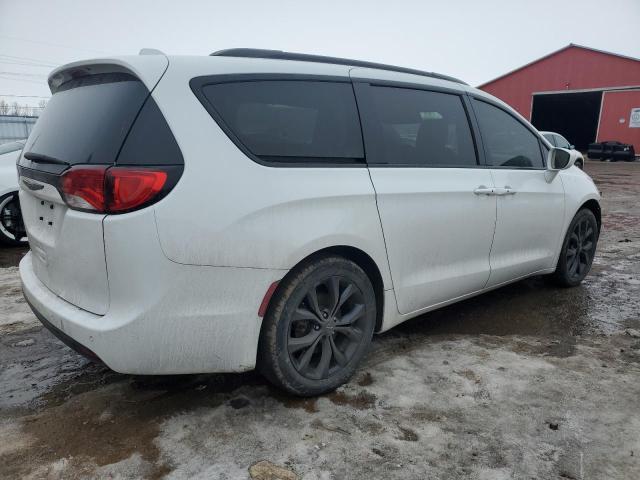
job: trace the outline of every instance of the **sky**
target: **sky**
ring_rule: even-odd
[[[266,48],[351,58],[392,64],[447,74],[478,85],[571,43],[640,58],[640,0],[475,0],[429,0],[351,1],[317,0],[313,2],[283,0],[255,1],[188,1],[142,0],[136,1],[0,0],[0,97],[11,103],[15,100],[33,105],[50,94],[45,79],[54,67],[75,60],[121,54],[137,54],[141,48],[156,48],[168,54],[206,55],[217,50],[236,47]]]

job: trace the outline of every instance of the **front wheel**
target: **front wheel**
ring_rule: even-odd
[[[348,381],[364,356],[370,344],[376,321],[376,306],[375,295],[371,282],[364,271],[356,264],[340,256],[322,256],[293,269],[280,284],[270,304],[262,326],[257,365],[262,374],[274,384],[290,393],[301,396],[313,396],[331,391]]]
[[[27,240],[26,233],[21,213],[18,192],[11,192],[0,197],[0,244],[14,246],[27,244]]]
[[[558,261],[557,267],[554,276],[556,282],[563,286],[570,287],[579,285],[588,273],[591,267],[595,253],[596,246],[598,238],[598,227],[596,219],[593,213],[587,209],[582,209],[576,215],[572,221],[567,232]]]

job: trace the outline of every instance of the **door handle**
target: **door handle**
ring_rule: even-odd
[[[477,195],[495,195],[495,189],[493,188],[489,188],[483,185],[482,185],[475,189],[474,189],[473,193]]]
[[[506,186],[502,188],[496,188],[494,194],[499,196],[512,195],[513,195],[517,192],[509,186]]]

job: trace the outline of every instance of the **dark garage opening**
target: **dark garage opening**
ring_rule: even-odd
[[[596,138],[598,121],[601,106],[602,92],[598,92],[551,94],[538,94],[533,96],[532,117],[532,124],[539,130],[556,132],[561,134],[579,150],[586,151],[588,144],[594,142]]]

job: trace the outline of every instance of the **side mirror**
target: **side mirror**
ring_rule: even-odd
[[[575,150],[575,146],[571,144],[570,144],[568,148],[568,149],[572,150]]]
[[[547,169],[553,171],[557,171],[566,169],[573,165],[575,159],[568,150],[556,147],[550,149],[547,159]]]

